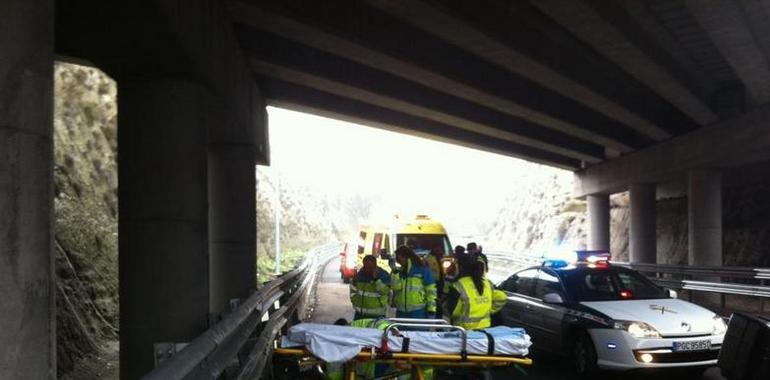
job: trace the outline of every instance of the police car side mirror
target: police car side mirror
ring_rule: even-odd
[[[669,298],[675,299],[678,298],[678,293],[674,290],[670,289],[666,289],[666,292]]]
[[[546,303],[553,304],[561,304],[564,302],[561,296],[557,293],[548,293],[544,295],[542,300]]]

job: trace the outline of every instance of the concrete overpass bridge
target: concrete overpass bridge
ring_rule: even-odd
[[[117,80],[119,89],[119,236],[121,374],[126,379],[138,378],[153,368],[152,343],[164,341],[186,342],[201,334],[232,298],[245,299],[255,288],[254,164],[269,164],[268,128],[264,106],[273,104],[517,157],[575,171],[577,197],[587,197],[590,220],[589,248],[609,248],[609,194],[629,189],[631,201],[630,260],[639,263],[655,263],[655,194],[674,192],[688,195],[690,265],[722,265],[722,187],[766,174],[770,157],[770,34],[767,22],[770,5],[763,1],[567,1],[353,1],[172,1],[6,0],[0,3],[0,234],[0,378],[55,378],[55,330],[52,231],[53,209],[52,103],[53,61],[62,60],[95,65]]]

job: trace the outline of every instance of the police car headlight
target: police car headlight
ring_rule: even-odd
[[[713,334],[714,335],[722,335],[726,333],[727,327],[726,323],[722,317],[717,315],[712,318]]]
[[[659,338],[661,337],[658,331],[647,323],[635,321],[615,321],[614,328],[624,330],[628,332],[631,335],[636,338]]]

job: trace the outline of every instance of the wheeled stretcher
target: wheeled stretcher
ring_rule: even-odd
[[[319,364],[336,365],[346,363],[345,379],[356,379],[356,361],[390,365],[391,370],[381,378],[392,378],[405,373],[411,373],[413,379],[422,379],[423,367],[460,367],[483,368],[517,365],[531,365],[531,359],[527,358],[531,344],[529,337],[523,329],[500,326],[477,331],[467,331],[461,327],[453,326],[442,320],[404,319],[392,318],[384,331],[379,329],[305,323],[292,326],[275,351],[276,357],[292,357],[307,365]]]

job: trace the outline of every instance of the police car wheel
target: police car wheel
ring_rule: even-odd
[[[593,342],[588,333],[584,331],[577,332],[577,334],[573,348],[573,360],[576,372],[582,376],[589,376],[594,375],[598,372],[597,361],[597,356]]]

